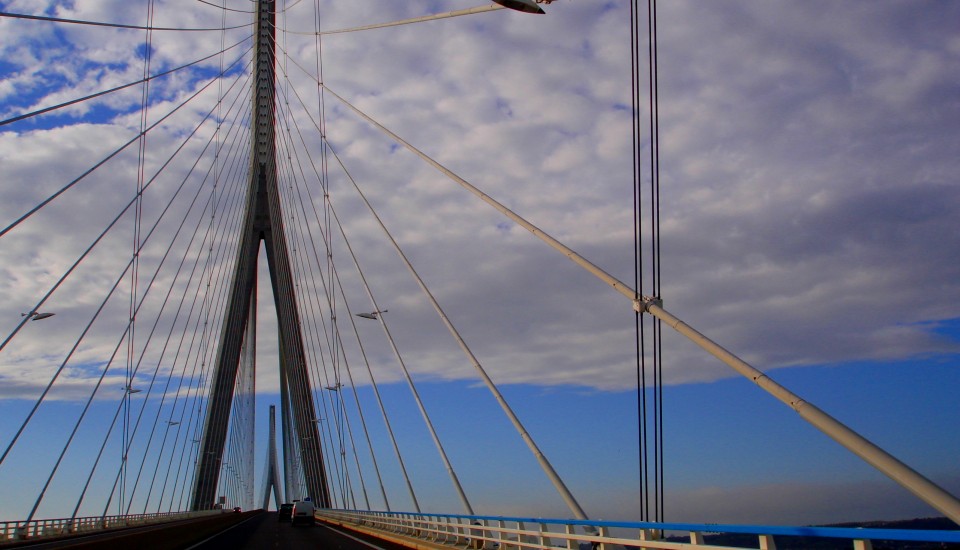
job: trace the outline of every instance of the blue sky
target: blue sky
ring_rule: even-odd
[[[960,66],[954,4],[720,1],[661,4],[660,80],[664,307],[955,493],[960,491],[956,466],[960,343],[960,258],[956,79]],[[323,38],[325,84],[445,165],[623,280],[632,276],[629,32],[623,3],[559,0],[541,17],[505,11]],[[329,140],[457,327],[592,517],[629,520],[638,518],[633,314],[627,301],[458,188],[327,96],[325,100]],[[673,333],[665,338],[666,518],[690,522],[805,523],[935,515],[751,384]],[[478,513],[566,516],[563,507],[360,203],[336,162],[331,159],[331,196],[375,293]],[[142,77],[142,33],[4,20],[0,24],[0,119]],[[136,145],[0,241],[0,332],[5,336],[129,199],[136,181]],[[0,186],[0,223],[6,224],[137,133],[140,90],[136,87],[96,103],[0,128],[0,158],[7,174]],[[9,437],[130,257],[132,223],[128,216],[44,307],[59,314],[41,325],[30,323],[0,355],[0,443]],[[54,419],[76,408],[120,337],[127,316],[128,282],[94,325],[29,434],[50,433],[48,441],[34,434],[0,469],[0,481],[20,478],[32,452],[48,456],[66,434]],[[459,509],[387,347],[374,323],[358,326],[397,427],[424,509]],[[475,6],[462,0],[322,2],[322,29],[337,29]],[[14,0],[0,4],[4,11],[141,24],[145,7],[127,2],[39,3]],[[172,117],[148,139],[148,171],[152,174],[217,101],[215,88]],[[220,33],[155,35],[154,71],[173,67],[219,50]],[[206,125],[145,198],[145,219],[152,223],[195,158],[202,174],[211,162],[199,152],[213,130]],[[278,19],[280,48],[309,71],[315,67],[313,37],[311,2]],[[276,402],[276,334],[265,283],[260,289],[259,405]],[[187,98],[220,63],[215,57],[196,70],[154,83],[151,121]],[[158,2],[157,26],[219,26],[218,10],[184,0]],[[346,345],[384,469],[396,472],[354,344]],[[334,250],[352,312],[372,309],[343,244]],[[288,83],[315,107],[317,86],[290,60]],[[166,241],[159,236],[141,256],[141,281],[158,266]],[[149,320],[173,276],[167,265],[144,308]],[[295,118],[313,151],[319,141],[291,95]],[[0,499],[0,518],[25,515],[9,497]],[[95,418],[105,415],[118,390],[97,400]],[[153,342],[146,353],[146,368],[165,363]],[[243,126],[242,111],[223,105],[224,118]],[[242,181],[243,161],[230,163],[229,183]],[[170,238],[179,218],[171,214],[157,232]],[[392,476],[391,501],[404,502],[402,485]],[[112,369],[104,387],[122,388],[122,376]],[[197,227],[210,213],[195,210],[185,217]],[[239,193],[225,182],[216,192],[234,199]],[[241,28],[224,37],[228,45],[245,37]],[[231,13],[227,25],[245,23],[247,15]],[[178,197],[173,210],[184,216],[187,200]],[[218,220],[238,211],[234,204],[217,213]],[[304,296],[320,293],[304,278]]]

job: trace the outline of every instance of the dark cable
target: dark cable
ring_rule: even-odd
[[[12,123],[72,105],[146,82],[176,72],[205,61],[232,49],[249,40],[253,36],[251,35],[236,43],[228,48],[181,66],[132,82],[116,87],[49,107],[44,108],[0,121],[0,126]],[[243,58],[241,56],[237,61]],[[6,232],[6,229],[0,235]]]
[[[180,477],[187,446],[186,437],[194,435],[199,428],[194,422],[194,416],[197,410],[194,406],[199,398],[203,383],[203,369],[201,369],[200,380],[197,384],[191,383],[184,399],[184,406],[180,416],[180,426],[186,426],[187,430],[184,434],[183,450],[179,456],[177,472],[174,476],[174,488],[170,498],[168,511],[172,510],[178,489],[177,485],[185,482],[187,478]],[[226,234],[225,222],[230,219],[235,219],[240,216],[221,216],[216,227],[209,226],[200,249],[206,249],[208,242],[219,242],[216,257],[222,275],[224,267],[218,262],[225,250],[237,244],[217,236]],[[203,280],[213,258],[208,256],[201,273],[180,339],[173,363],[176,364],[180,356],[189,326],[194,314]],[[179,444],[179,435],[184,430],[178,429],[166,470],[159,499],[157,511],[161,510],[172,470],[173,459],[177,456],[176,449]],[[194,328],[184,361],[184,373],[181,377],[177,393],[181,391],[187,363],[189,363],[196,341],[196,336],[201,333],[199,327],[204,315],[198,314],[194,323]],[[239,204],[239,198],[243,193],[238,192],[233,194],[222,194],[215,198],[213,210],[219,210],[219,204],[229,198],[233,206],[224,206],[225,211],[235,212]],[[235,181],[234,186],[239,186],[242,178],[231,176],[245,164],[245,158],[238,155],[228,175],[228,181]],[[235,128],[246,128],[251,113],[242,109],[237,111],[244,114],[244,121],[239,125],[234,124]],[[249,151],[249,132],[247,132],[244,147],[234,149],[237,141],[232,142],[230,154],[241,149]],[[198,360],[193,362],[193,368],[189,378],[192,382],[197,380],[197,365],[202,361]],[[191,282],[202,254],[198,253],[190,277]],[[189,417],[183,421],[188,408],[190,412]],[[208,284],[207,293],[211,290]],[[219,282],[223,277],[217,277]],[[236,137],[241,136],[238,131]],[[251,81],[248,75],[247,82]]]
[[[197,0],[198,2],[216,7],[219,9],[226,11],[230,11],[240,13],[252,14],[257,12],[251,10],[242,10],[231,8],[226,8],[226,7],[214,4],[206,0]]]
[[[130,434],[131,390],[133,382],[133,364],[135,353],[135,345],[136,313],[139,308],[138,301],[139,267],[139,251],[141,247],[141,224],[143,208],[143,184],[145,176],[145,164],[147,137],[145,131],[148,122],[149,88],[149,78],[152,59],[152,28],[154,17],[155,0],[147,0],[147,21],[144,54],[143,76],[144,82],[142,88],[140,112],[140,133],[137,160],[138,165],[134,214],[133,245],[129,307],[129,316],[127,332],[127,349],[125,369],[125,378],[123,430],[124,441],[121,452],[121,474],[119,507],[118,514],[123,514],[126,495],[128,449],[132,443]]]
[[[137,140],[139,136],[132,139],[90,169],[44,201],[1,232],[0,236],[21,222],[85,177]],[[77,266],[82,262],[105,233],[100,235],[97,239],[81,256],[30,311],[35,311],[42,306]],[[211,85],[214,80],[213,79],[148,128],[148,132],[159,125],[188,103],[197,97]],[[0,345],[1,352],[9,342],[21,329],[29,318],[26,315]]]
[[[30,516],[32,517],[40,503],[46,490],[53,478],[60,464],[84,418],[110,367],[124,339],[130,340],[130,329],[128,328],[125,335],[121,337],[116,346],[89,398],[75,425],[71,434],[64,446],[56,465],[53,468],[44,488],[41,492]],[[135,305],[133,316],[134,318],[145,301],[174,245],[199,194],[201,188],[198,188],[198,192],[194,197],[190,207],[179,224],[179,227],[166,249],[165,253],[158,265],[143,295]],[[145,246],[155,231],[170,209],[170,208],[183,189],[186,183],[212,139],[212,136],[203,151],[194,163],[190,171],[183,179],[179,187],[169,200],[167,204],[142,242],[140,243],[136,254]],[[183,139],[181,144],[178,148],[157,172],[155,176],[149,180],[152,182],[170,163],[173,159],[184,147],[206,121],[210,116],[209,112],[194,129],[190,134]],[[133,377],[139,368],[153,335],[159,321],[159,316],[162,315],[163,307],[156,320],[135,368],[127,375],[127,383],[130,384]],[[135,435],[144,411],[147,401],[144,399],[144,404],[141,408],[138,417],[136,425],[131,432],[127,429],[125,435],[124,456],[126,456],[132,443],[132,439]],[[116,288],[130,269],[135,260],[132,259],[125,270],[118,279],[113,288],[104,300],[99,312],[110,298]],[[125,415],[129,415],[129,393],[125,391],[124,397],[121,401],[121,407]],[[174,284],[178,280],[183,263],[181,259],[181,262],[167,295],[168,300]],[[84,487],[84,490],[77,504],[78,508],[88,487]],[[146,394],[148,399],[153,387],[153,382],[151,382],[150,388]],[[126,509],[120,513],[129,513],[129,503]],[[98,315],[95,315],[91,321],[91,325],[95,321]],[[109,436],[109,431],[107,437],[104,441],[104,446]],[[154,376],[154,381],[157,373],[155,369]],[[131,492],[130,497],[132,501],[133,492]],[[156,369],[159,370],[159,361]],[[73,515],[76,516],[76,508]],[[124,422],[129,422],[128,418]],[[167,304],[165,299],[164,306]],[[116,412],[119,414],[121,409]],[[139,472],[137,478],[139,480]],[[99,455],[97,461],[99,462]],[[135,483],[134,492],[136,487]]]
[[[101,446],[100,451],[92,467],[83,490],[78,500],[77,504],[71,517],[76,517],[78,511],[101,458],[104,450],[121,411],[122,406],[118,406],[112,422]],[[180,305],[178,308],[177,319],[179,316],[180,308],[182,307],[183,301],[187,294],[185,292],[181,297]],[[188,323],[184,325],[184,332],[181,336],[181,346],[185,333]],[[176,325],[176,317],[171,327],[171,333]],[[171,373],[175,371],[176,357],[173,362],[174,367],[171,369]],[[198,255],[194,265],[194,272],[200,256]],[[182,387],[183,376],[181,376],[180,382]],[[188,317],[192,316],[193,309],[191,306],[191,313]],[[190,285],[189,279],[187,283],[187,289]],[[177,395],[179,395],[180,388],[178,386]],[[208,234],[204,239],[204,243],[209,235],[209,231]],[[180,350],[178,347],[177,356],[179,356]],[[193,272],[191,272],[190,280],[192,280]],[[194,305],[196,300],[196,293],[194,299]],[[178,437],[180,430],[178,427]],[[199,285],[197,291],[199,293]]]
[[[660,210],[659,203],[659,127],[658,67],[656,0],[647,0],[648,22],[649,113],[651,143],[650,154],[650,174],[651,230],[652,290],[654,297],[661,298]],[[652,319],[652,328],[654,372],[654,476],[655,521],[663,521],[663,504],[664,500],[663,483],[664,479],[663,464],[663,363],[661,322],[657,319]]]
[[[366,488],[356,449],[352,428],[345,410],[341,393],[337,402],[339,410],[339,414],[344,424],[351,443],[351,448],[353,452],[356,463],[358,476],[365,501],[368,509],[370,509],[369,498]],[[343,359],[343,363],[351,382],[351,388],[355,390],[349,364],[342,343],[341,335],[338,327],[335,325],[331,327],[331,335],[336,345],[332,345],[328,337],[327,349],[340,351],[331,351],[331,353],[337,353]],[[336,277],[336,270],[335,265],[332,268],[332,274],[328,274],[330,284],[328,285],[321,272],[320,280],[323,286],[323,292],[327,297],[328,302],[336,300],[335,293],[335,287],[333,287],[333,278]],[[294,205],[299,204],[304,221],[307,217],[307,213],[304,206],[304,201],[313,199],[305,197],[301,192],[302,185],[298,185],[296,188],[297,195],[294,200],[289,201]],[[314,237],[309,224],[303,223],[307,230],[313,252],[313,258],[316,262],[317,268],[322,270],[319,259],[319,255]],[[306,177],[296,148],[293,148],[294,154],[297,158],[298,166],[300,167],[302,180],[306,182]],[[367,433],[366,424],[362,411],[357,400],[359,417],[365,433]],[[313,295],[319,294],[319,289],[317,285],[313,270],[310,270],[310,279],[316,292]],[[302,145],[306,146],[301,132],[295,118],[292,118]],[[322,228],[320,228],[321,235],[324,239],[325,244],[329,242],[329,236],[325,234]],[[303,246],[302,249],[308,249],[301,230],[300,235]],[[315,174],[320,177],[316,170],[312,157],[307,156],[313,166]],[[374,464],[375,469],[379,469],[376,465],[376,458],[373,454],[371,445],[371,454]],[[335,378],[336,383],[341,383],[341,379],[338,374]],[[344,302],[346,308],[346,297],[341,293],[340,295]],[[310,264],[306,260],[300,259],[303,264]],[[352,499],[354,494],[349,486],[350,493]],[[370,445],[369,434],[367,438],[368,445]],[[330,250],[330,244],[327,244],[327,250]],[[351,479],[347,476],[348,484]],[[347,315],[351,314],[348,308]],[[352,506],[356,507],[355,501]],[[306,191],[309,193],[309,186]],[[317,219],[319,224],[319,216]],[[377,473],[379,478],[379,470]],[[346,471],[345,463],[344,467]]]
[[[204,250],[209,239],[213,239],[213,228],[208,226],[207,230],[196,255],[191,273],[186,284],[187,290],[191,287],[201,255],[200,251]],[[166,339],[161,355],[161,361],[166,352],[167,346],[171,338],[178,319],[179,319],[186,293],[185,291],[180,300],[180,303]],[[146,513],[152,494],[154,485],[158,471],[154,471],[142,513]],[[184,363],[184,371],[180,378],[174,400],[173,408],[175,411],[182,388],[184,375],[186,374],[186,363]],[[208,206],[204,208],[204,212],[209,211],[213,212],[217,210],[217,202],[215,194],[211,194],[208,198]],[[157,465],[156,470],[159,470],[160,464],[166,444],[167,432],[165,432],[163,441],[157,457]],[[188,314],[186,327],[191,319],[200,287],[199,282]],[[181,351],[185,334],[181,334],[180,339],[174,359],[172,364],[176,365],[178,359]],[[235,136],[228,151],[228,157],[231,157],[236,150],[235,148],[239,135],[239,131]],[[183,428],[178,428],[174,441],[173,449],[171,451],[171,463],[178,443],[180,432]],[[237,105],[237,100],[243,96],[243,94],[237,94],[228,110],[228,113],[233,112]],[[235,118],[232,128],[245,128],[245,125],[237,123]],[[239,80],[235,80],[226,93],[230,93]],[[238,109],[235,115],[237,117],[242,114],[249,114],[242,110]],[[192,247],[192,243],[196,235],[195,233],[187,247],[188,252]],[[184,410],[177,425],[183,427],[183,419]],[[171,368],[171,373],[168,379],[167,386],[169,387],[170,380],[175,370]],[[210,172],[209,169],[204,179],[205,183],[209,178]],[[235,179],[234,186],[238,186],[240,179]],[[162,496],[157,510],[159,512],[162,501]],[[246,83],[250,81],[250,75],[247,75]],[[215,169],[215,165],[211,165],[210,170]],[[197,230],[202,219],[198,220]],[[218,117],[218,126],[220,125],[219,116]],[[169,462],[167,470],[169,475]],[[217,136],[216,133],[211,139]],[[209,207],[210,203],[214,206]],[[241,85],[241,89],[245,88]],[[171,420],[173,413],[171,412]],[[218,148],[221,147],[218,143]]]
[[[398,464],[402,472],[415,507],[418,506],[416,495],[412,486],[403,456],[396,442],[396,437],[374,375],[370,367],[369,361],[366,361],[368,373],[385,428],[389,435]],[[331,209],[332,219],[336,223],[362,280],[366,281],[363,272],[341,224],[337,218],[335,210]],[[331,144],[324,139],[329,150],[340,166],[347,178],[353,182],[353,178]],[[317,132],[323,136],[320,126],[314,118],[308,115],[308,119],[312,122]],[[306,110],[306,104],[294,87],[293,92],[302,107]],[[291,58],[295,65],[308,76],[313,76],[294,60],[296,59]],[[306,189],[312,206],[314,204],[309,186]],[[313,210],[318,224],[322,225],[314,205]],[[320,178],[315,165],[313,165],[314,173]],[[358,336],[358,344],[362,351],[362,344]],[[296,126],[296,117],[293,122]]]
[[[151,25],[144,26],[69,19],[45,16],[0,12],[0,17],[4,17],[49,22],[84,25],[138,30],[157,31],[203,32],[229,30],[248,27],[253,24],[251,23],[224,28],[219,27],[213,28],[182,28],[154,27]]]
[[[201,413],[199,402],[201,393],[208,392],[207,383],[210,379],[210,372],[215,369],[215,358],[210,355],[215,348],[207,345],[212,334],[219,334],[224,316],[219,316],[219,325],[215,319],[212,325],[209,321],[209,311],[223,312],[227,295],[230,291],[228,267],[222,258],[228,248],[222,244],[215,259],[208,258],[204,273],[208,273],[207,268],[216,270],[216,284],[211,288],[214,272],[210,272],[207,288],[205,292],[201,314],[198,318],[198,327],[201,318],[203,318],[203,329],[194,331],[191,350],[197,333],[200,333],[201,341],[197,349],[196,361],[200,362],[200,381],[197,385],[194,401],[197,415],[194,419],[194,408],[191,406],[191,422],[196,421],[196,430],[200,430],[206,415]],[[221,234],[241,236],[244,216],[243,211],[242,192],[235,202],[234,219],[236,220],[230,233]],[[181,507],[186,496],[187,477],[180,478],[179,474],[183,464],[183,456],[181,456],[177,477],[180,483],[180,501]],[[189,484],[194,485],[196,478],[198,465],[195,461]],[[170,504],[172,508],[177,490],[176,486]],[[233,240],[232,245],[236,251],[237,242]],[[209,267],[212,259],[214,266]],[[188,471],[192,466],[188,463]],[[210,305],[206,305],[208,298]]]
[[[632,138],[633,148],[633,191],[634,279],[636,291],[635,299],[639,299],[642,293],[644,266],[640,226],[642,217],[641,185],[641,154],[639,104],[640,100],[639,65],[639,19],[638,0],[631,0],[630,6],[631,72]],[[642,521],[648,521],[649,500],[648,427],[646,393],[646,340],[644,332],[645,323],[641,312],[636,312],[635,317],[635,348],[636,360],[639,467],[641,496],[640,503],[640,516]]]
[[[0,238],[48,204],[81,180],[99,168],[140,138],[139,134],[114,151],[56,192],[36,205],[30,210],[0,231]],[[148,132],[158,126],[170,116],[196,97],[216,80],[220,78],[224,72],[212,79],[197,92],[153,124],[145,131]],[[228,67],[227,71],[239,62],[250,49],[248,49]],[[143,80],[123,86],[127,87],[144,82]],[[172,72],[168,71],[152,77],[153,78]],[[193,63],[203,61],[199,60]],[[100,93],[108,93],[109,91]]]
[[[303,245],[298,249],[302,252],[295,258],[300,262],[301,274],[309,273],[313,288],[316,292],[306,292],[307,299],[312,307],[307,309],[310,315],[315,315],[314,311],[322,310],[317,297],[320,292],[314,271],[305,267],[311,264],[302,257],[306,255],[307,246],[304,234],[304,227],[314,245],[312,249],[317,260],[317,266],[321,271],[320,277],[323,288],[323,294],[326,298],[331,315],[331,323],[329,327],[329,332],[324,318],[320,315],[320,322],[324,329],[324,336],[331,359],[331,363],[334,373],[332,385],[322,354],[317,353],[324,366],[324,376],[327,381],[326,386],[341,386],[341,380],[337,366],[340,354],[337,342],[339,338],[339,330],[336,323],[335,308],[335,297],[331,294],[330,287],[324,277],[310,226],[306,221],[306,215],[302,202],[303,198],[300,192],[301,185],[297,185],[297,197],[289,196],[287,201],[290,206],[289,210],[296,213],[295,203],[299,203],[304,215],[303,220],[296,226],[301,229],[292,238],[299,236],[299,241]],[[344,432],[353,440],[348,421],[344,414],[342,396],[335,393],[332,397],[330,407],[333,411],[333,417],[336,423],[340,460],[334,458],[333,462],[338,473],[342,467],[343,474],[340,478],[341,499],[345,502],[347,498],[353,499],[352,485],[344,453],[345,447]],[[298,166],[302,180],[306,180],[303,164],[298,154],[297,150],[289,140],[284,140],[285,150],[292,150]],[[285,94],[286,115],[284,121],[293,120],[296,126],[296,120],[289,111],[289,103]],[[316,349],[324,349],[319,344],[319,335],[314,339],[311,333],[311,341]],[[366,496],[366,491],[362,473],[358,472],[359,478],[363,492]],[[287,122],[287,137],[291,139],[289,122]],[[291,181],[297,181],[296,176],[291,176]],[[317,323],[312,324],[315,333]],[[296,221],[297,217],[292,213],[292,218]],[[328,246],[327,258],[330,258]],[[331,445],[331,454],[335,446]],[[298,292],[299,297],[305,295]],[[352,505],[355,509],[355,500]],[[305,279],[305,274],[300,276]],[[326,399],[323,406],[326,407]],[[288,161],[290,156],[288,151]],[[307,157],[312,161],[312,157]],[[326,395],[321,392],[321,396]]]
[[[132,199],[108,225],[95,240],[75,262],[61,277],[58,281],[35,306],[32,312],[41,306],[88,255],[123,216],[134,203],[136,199]],[[1,465],[46,395],[66,364],[66,359],[56,372],[36,403],[0,458]],[[23,323],[22,323],[9,335],[0,347],[1,349],[16,335]],[[206,88],[206,86],[186,100],[184,104],[198,95]],[[165,118],[184,105],[182,104],[163,118]],[[153,180],[144,187],[148,189]],[[74,351],[79,344],[79,340],[74,347]],[[89,329],[89,324],[84,333]],[[70,354],[67,358],[69,361]]]
[[[154,333],[171,295],[173,288],[173,284],[178,280],[190,246],[189,244],[180,262],[175,275],[162,304],[150,332],[144,345],[144,348],[137,362],[134,372],[138,372],[141,364],[148,348],[153,338]],[[153,439],[154,434],[159,420],[159,415],[154,421],[148,440],[146,449],[131,492],[130,502],[125,513],[129,514],[129,509],[140,479],[147,456],[147,452]],[[181,232],[186,221],[186,218],[192,210],[203,188],[203,184],[209,179],[210,173],[215,166],[212,163],[204,177],[201,181],[197,191],[184,218],[181,222],[173,238],[175,240]],[[204,148],[200,153],[181,185],[181,187],[186,183],[186,179],[193,173],[203,155],[214,140],[215,134],[208,139]],[[168,338],[164,345],[157,363],[158,368],[154,371],[153,378],[146,395],[148,399],[153,387],[157,376],[160,363],[162,363],[169,341],[169,334]],[[144,295],[144,300],[152,287],[154,281],[159,274],[159,270],[165,262],[170,252],[170,248],[168,248],[166,253],[161,259],[157,269]],[[191,245],[199,230],[199,225],[202,220],[198,220],[193,236],[190,242]],[[138,417],[132,436],[135,437],[140,423],[140,418]],[[166,392],[161,397],[161,401],[159,406],[161,408],[166,397]],[[139,416],[142,417],[144,408],[141,408]],[[161,213],[161,217],[164,215],[165,211]],[[171,334],[173,329],[173,325],[171,325]],[[168,376],[168,387],[170,378]],[[188,140],[193,134],[187,137]],[[144,406],[147,403],[145,399]],[[160,411],[158,407],[158,416]],[[170,243],[172,248],[173,242]],[[237,80],[233,82],[236,84]]]

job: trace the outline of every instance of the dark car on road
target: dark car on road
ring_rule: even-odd
[[[286,503],[281,505],[278,511],[278,521],[290,521],[292,517],[294,505],[291,503]]]

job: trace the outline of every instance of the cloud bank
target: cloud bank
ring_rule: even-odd
[[[761,367],[883,360],[957,351],[957,342],[938,333],[939,323],[958,317],[958,267],[956,155],[958,43],[948,24],[957,9],[947,4],[909,10],[895,3],[863,7],[815,3],[762,6],[733,1],[717,3],[678,2],[662,7],[660,57],[663,295],[667,309]],[[323,37],[324,83],[445,165],[622,279],[632,280],[630,89],[627,8],[614,2],[558,2],[541,18],[503,11],[437,22]],[[461,332],[499,382],[622,388],[633,384],[633,317],[628,303],[436,173],[326,95],[327,132],[331,143]],[[71,27],[4,21],[2,95],[8,116],[140,77],[140,33]],[[3,218],[10,221],[136,133],[139,93],[134,90],[6,129],[0,136],[5,172]],[[131,148],[106,172],[98,171],[3,240],[3,311],[27,311],[132,195],[136,165]],[[474,376],[330,157],[330,196],[411,367],[419,376],[454,379]],[[91,311],[130,258],[130,216],[97,250],[106,250],[48,301],[66,343]],[[278,16],[281,73],[290,76],[281,97],[292,113],[318,105],[316,85],[298,66],[316,70],[314,38],[282,31],[312,31],[312,6],[294,6]],[[460,2],[371,2],[320,4],[321,29],[340,28],[461,8]],[[677,338],[667,335],[666,382],[710,381],[730,374]],[[156,35],[153,69],[172,67],[219,48],[220,34]],[[216,104],[215,92],[188,104],[184,114],[150,135],[148,168],[158,167],[196,120]],[[10,1],[5,9],[93,20],[136,22],[141,15],[121,1],[39,7]],[[220,61],[215,58],[195,72],[155,83],[151,111],[157,117],[186,97]],[[2,364],[4,376],[19,380],[51,341],[33,329],[18,337]],[[184,9],[176,1],[157,9],[157,26],[218,25],[216,9]],[[371,308],[339,236],[333,251],[352,308]],[[170,176],[145,197],[146,220],[155,219],[177,180]],[[388,349],[370,333],[374,366],[387,381],[397,378]],[[317,145],[312,113],[289,123],[291,140]],[[90,335],[82,361],[102,360],[111,338]],[[218,192],[240,198],[244,171],[240,161]],[[273,363],[275,339],[268,323],[262,331],[261,363]],[[141,276],[163,256],[159,240],[141,256]],[[212,131],[206,126],[187,146],[194,156]],[[113,317],[104,333],[115,336],[126,322]],[[322,208],[320,185],[309,181],[315,206]],[[181,175],[188,171],[185,160],[168,171]],[[241,39],[244,31],[232,31],[225,43]],[[3,328],[10,331],[18,320],[12,313]],[[225,202],[223,217],[240,206]],[[302,270],[316,259],[304,256]]]

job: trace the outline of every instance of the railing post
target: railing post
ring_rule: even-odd
[[[598,536],[605,538],[609,537],[609,528],[604,526],[599,527],[599,531]],[[613,550],[606,542],[600,542],[598,546],[599,550]]]
[[[565,532],[568,536],[566,540],[566,546],[567,550],[578,550],[578,546],[577,542],[573,537],[576,533],[574,525],[567,524],[565,527]]]
[[[772,535],[759,535],[759,540],[760,550],[776,550],[775,542]]]
[[[443,517],[442,528],[443,535],[441,544],[449,544],[453,541],[455,541],[455,538],[450,538],[454,536],[454,528],[452,525],[453,520],[449,517]],[[440,524],[439,517],[438,518],[438,525]]]
[[[448,518],[449,533],[452,538],[451,543],[455,545],[460,543],[460,539],[459,537],[460,533],[459,528],[459,520],[455,520],[452,518]]]
[[[437,516],[435,520],[434,525],[433,541],[439,543],[443,537],[443,527],[441,517]]]
[[[457,536],[455,544],[462,545],[466,546],[469,542],[469,519],[463,518],[457,518],[456,525],[457,532]],[[465,529],[464,522],[466,522],[467,526]]]
[[[484,539],[485,535],[484,527],[486,526],[486,520],[481,520],[484,522],[477,521],[473,521],[469,529],[470,543],[470,547],[478,550],[484,547],[485,541]]]
[[[431,525],[435,525],[439,520],[439,516],[432,516],[428,515],[421,518],[420,528],[418,530],[419,535],[418,536],[424,540],[429,541],[436,538],[436,535],[432,532],[436,529]]]
[[[539,528],[540,533],[539,540],[542,547],[546,548],[551,546],[551,542],[547,525],[544,522],[539,524],[540,530]]]
[[[864,539],[862,540],[858,539],[853,541],[854,543],[854,550],[873,550],[872,543],[870,540]]]

